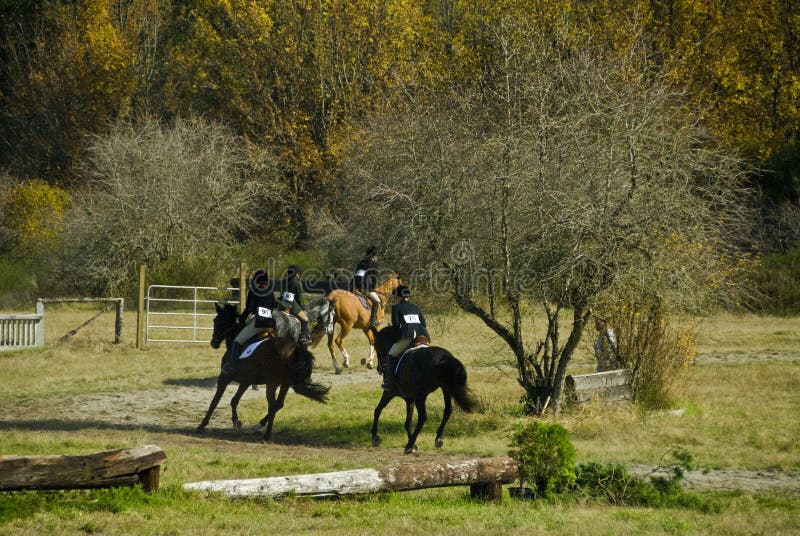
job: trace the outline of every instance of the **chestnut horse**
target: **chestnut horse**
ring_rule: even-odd
[[[342,370],[336,359],[334,345],[334,334],[333,323],[339,324],[340,329],[335,341],[344,359],[343,366],[349,369],[349,354],[344,345],[344,340],[353,328],[361,329],[366,335],[370,345],[370,350],[368,358],[362,359],[361,363],[372,369],[375,354],[374,347],[374,337],[370,325],[371,310],[363,306],[357,295],[349,291],[341,289],[332,290],[326,297],[326,301],[331,305],[332,317],[329,321],[329,326],[325,326],[323,322],[318,323],[313,336],[321,330],[328,328],[328,347],[336,374],[340,374]],[[381,299],[377,317],[381,323],[384,318],[384,309],[390,298],[393,290],[402,283],[395,274],[391,274],[382,282],[373,289]]]

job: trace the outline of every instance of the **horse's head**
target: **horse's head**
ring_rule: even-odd
[[[221,308],[219,304],[215,304],[217,314],[213,321],[213,332],[210,344],[214,349],[218,349],[223,341],[230,334],[236,325],[237,313],[235,306],[231,304],[225,304]]]
[[[392,292],[402,283],[401,279],[394,273],[389,273],[382,282],[378,284],[375,288],[375,292],[384,297],[391,296]]]

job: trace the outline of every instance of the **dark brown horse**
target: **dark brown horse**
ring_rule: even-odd
[[[418,348],[408,352],[400,359],[391,392],[385,390],[375,410],[372,431],[372,446],[379,446],[378,423],[382,411],[392,399],[399,396],[406,401],[406,415],[405,428],[408,439],[404,452],[407,454],[417,450],[416,439],[427,419],[426,402],[427,396],[440,387],[444,398],[444,409],[441,423],[436,433],[435,444],[438,449],[443,445],[442,437],[445,426],[452,412],[452,400],[454,399],[459,407],[470,414],[476,409],[477,403],[467,386],[467,373],[462,363],[444,348],[432,346]],[[379,362],[379,372],[383,371],[387,365],[388,351],[398,338],[397,328],[390,325],[378,331],[372,328]],[[416,407],[418,416],[416,427],[411,428],[414,407]]]
[[[271,337],[259,344],[250,356],[240,361],[236,375],[232,377],[221,371],[217,381],[217,389],[204,418],[197,429],[201,431],[205,429],[227,386],[234,381],[238,382],[239,386],[231,401],[232,419],[235,428],[241,428],[242,424],[237,415],[237,407],[240,399],[250,385],[265,385],[268,408],[268,412],[259,425],[264,428],[262,440],[266,441],[270,440],[275,415],[283,406],[289,387],[299,394],[325,404],[330,387],[311,382],[310,378],[313,365],[313,355],[304,347],[289,338],[279,337]],[[217,314],[215,318],[211,344],[216,350],[224,339],[229,348],[236,334],[236,308],[229,304],[222,307],[216,306]],[[229,357],[227,350],[222,359],[223,364]]]

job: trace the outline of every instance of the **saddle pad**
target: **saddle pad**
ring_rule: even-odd
[[[404,351],[399,358],[397,364],[395,371],[396,374],[400,369],[400,366],[402,362],[406,355],[416,350],[423,348],[427,348],[429,346],[427,345],[420,345],[412,348],[409,348]]]
[[[365,296],[354,294],[359,300],[362,306],[366,309],[371,309],[371,305],[370,303]]]
[[[256,348],[262,343],[270,339],[269,337],[262,339],[258,340],[250,344],[240,355],[237,359],[244,359],[252,355]]]

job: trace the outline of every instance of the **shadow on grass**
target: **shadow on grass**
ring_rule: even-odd
[[[212,389],[216,387],[218,376],[214,376],[206,378],[168,378],[161,382],[165,385],[170,386],[193,387],[208,388]]]
[[[198,416],[197,423],[181,426],[140,423],[113,423],[94,420],[78,420],[72,419],[0,420],[0,429],[10,431],[87,432],[91,430],[124,432],[139,431],[155,434],[168,434],[246,443],[257,443],[261,441],[261,433],[255,431],[255,424],[246,424],[242,429],[234,429],[230,423],[229,413],[225,412],[224,420],[227,426],[222,426],[221,419],[217,416],[202,433],[195,429],[203,415]],[[279,445],[300,445],[326,447],[350,447],[371,444],[371,420],[347,425],[333,423],[321,425],[297,425],[282,419],[279,412],[276,417],[270,442]],[[381,435],[405,434],[402,422],[382,422],[380,426]]]

